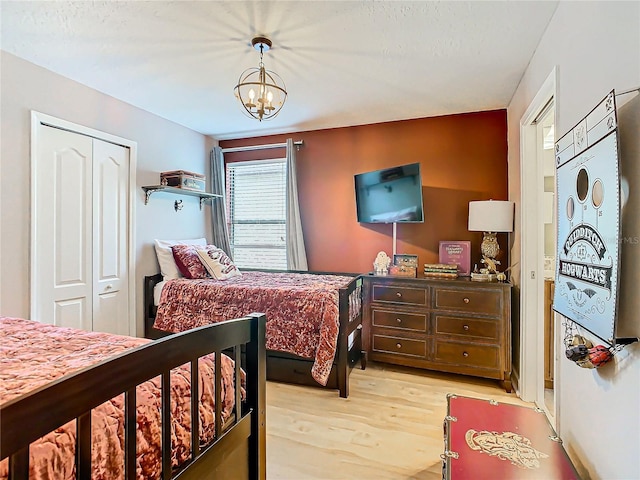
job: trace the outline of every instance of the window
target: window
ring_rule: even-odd
[[[287,266],[286,251],[286,163],[285,159],[230,163],[226,165],[227,179],[227,192],[229,232],[233,261],[240,268],[256,268],[286,270]]]

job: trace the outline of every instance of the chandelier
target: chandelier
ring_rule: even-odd
[[[265,69],[263,62],[263,53],[271,49],[272,43],[267,37],[254,37],[251,42],[253,47],[260,52],[260,62],[258,67],[245,70],[240,76],[238,83],[234,89],[235,96],[240,102],[246,114],[260,121],[274,118],[279,112],[284,104],[287,97],[287,92],[282,78],[274,72]]]

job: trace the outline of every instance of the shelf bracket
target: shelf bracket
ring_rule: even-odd
[[[157,191],[157,189],[149,188],[145,188],[145,199],[144,204],[147,205],[151,196],[151,194]]]

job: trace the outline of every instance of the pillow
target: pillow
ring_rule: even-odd
[[[192,279],[200,279],[210,277],[201,261],[200,257],[196,251],[195,246],[191,245],[184,245],[178,244],[171,247],[175,263],[179,271],[185,278]]]
[[[188,245],[197,245],[206,246],[207,242],[205,238],[197,238],[199,239],[177,240],[155,240],[155,248],[158,261],[162,275],[164,280],[168,280],[172,279],[181,278],[182,276],[176,265],[171,248],[172,246],[177,244]]]
[[[208,245],[204,248],[199,246],[195,247],[197,253],[200,257],[202,263],[210,275],[217,280],[226,280],[226,279],[241,275],[241,273],[226,253],[214,245]]]

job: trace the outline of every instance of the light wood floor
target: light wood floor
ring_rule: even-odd
[[[267,480],[338,479],[441,479],[441,457],[444,447],[442,423],[446,413],[446,397],[447,393],[525,405],[515,394],[507,394],[496,381],[368,363],[367,370],[353,369],[350,378],[350,395],[348,399],[340,398],[337,391],[267,382]]]

